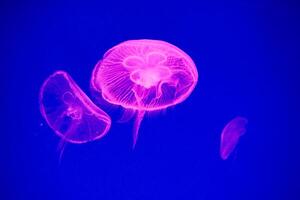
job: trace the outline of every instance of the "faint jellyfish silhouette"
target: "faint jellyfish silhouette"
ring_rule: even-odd
[[[139,128],[145,112],[162,110],[182,102],[189,96],[195,87],[198,79],[198,73],[195,65],[193,61],[187,54],[177,47],[167,42],[156,40],[142,39],[140,40],[131,40],[123,42],[113,47],[107,51],[103,57],[94,68],[91,80],[91,87],[102,94],[102,98],[112,104],[119,105],[126,109],[137,113],[134,124],[133,137],[133,148],[137,140]]]
[[[221,158],[224,160],[226,160],[234,150],[238,143],[240,137],[245,134],[246,130],[246,125],[248,124],[248,120],[246,118],[238,116],[230,121],[224,128],[221,134],[220,153]]]
[[[66,72],[62,71],[57,71],[46,79],[41,88],[39,97],[40,105],[40,110],[47,123],[62,140],[61,146],[65,142],[81,144],[101,138],[109,131],[111,124],[111,119],[105,112],[93,104],[93,103]]]

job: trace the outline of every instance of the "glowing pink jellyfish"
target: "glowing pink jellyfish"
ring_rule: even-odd
[[[83,92],[66,72],[61,71],[57,71],[46,79],[41,88],[40,93],[40,111],[48,124],[63,141],[74,143],[84,143],[98,139],[104,136],[110,128],[111,124],[111,118],[103,111],[92,103],[91,101]]]
[[[123,42],[108,50],[100,61],[96,65],[92,74],[91,85],[94,90],[101,92],[103,98],[112,104],[119,105],[128,110],[137,111],[137,114],[134,126],[133,147],[136,143],[140,124],[146,111],[158,111],[177,104],[184,101],[191,93],[195,87],[198,79],[198,73],[195,65],[192,59],[184,52],[177,47],[169,43],[163,41],[143,39],[141,40],[132,40]]]
[[[237,117],[233,119],[232,119],[224,128],[221,135],[220,154],[221,158],[224,160],[226,160],[233,151],[238,143],[240,137],[245,134],[246,130],[246,126],[248,122],[249,121],[245,118],[241,117]]]

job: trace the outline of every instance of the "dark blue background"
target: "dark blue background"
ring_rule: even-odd
[[[0,199],[75,199],[126,199],[130,200],[167,199],[203,199],[207,200],[248,199],[299,199],[299,178],[298,129],[292,127],[299,115],[293,112],[298,99],[296,75],[299,66],[299,5],[291,1],[162,1],[107,1],[94,3],[85,3],[76,1],[60,2],[2,1],[1,6],[1,110],[0,175]],[[106,137],[98,141],[82,145],[68,145],[60,165],[56,149],[59,140],[45,122],[39,113],[38,94],[41,85],[48,75],[59,69],[67,71],[89,96],[89,80],[94,65],[109,48],[122,41],[143,38],[166,40],[183,49],[195,60],[199,73],[199,82],[193,93],[185,102],[153,116],[147,116],[142,123],[139,139],[135,151],[131,149],[131,133],[132,123],[124,124],[115,123],[118,117],[115,113],[116,108],[106,109],[112,116],[113,120],[112,128]],[[219,138],[222,129],[227,122],[237,115],[249,118],[248,132],[241,140],[235,156],[225,162],[219,158]]]

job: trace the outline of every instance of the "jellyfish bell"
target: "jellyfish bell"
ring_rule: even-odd
[[[125,108],[136,110],[143,110],[148,111],[164,109],[170,106],[175,105],[185,100],[191,93],[196,85],[198,78],[197,70],[195,64],[189,56],[177,47],[164,41],[152,40],[130,40],[117,45],[106,52],[102,60],[98,62],[94,69],[91,81],[91,85],[96,91],[101,91],[104,99],[110,103],[120,105]]]
[[[195,65],[193,61],[184,51],[173,45],[164,41],[156,40],[143,39],[139,40],[131,40],[123,42],[109,49],[104,55],[102,60],[97,63],[93,71],[91,82],[92,90],[101,91],[102,97],[111,104],[118,105],[126,109],[137,113],[134,128],[134,140],[133,145],[135,145],[140,124],[144,116],[145,112],[156,111],[162,110],[182,102],[187,98],[195,88],[198,78],[198,73]]]
[[[61,139],[61,145],[65,142],[81,144],[96,140],[101,138],[109,131],[111,124],[111,119],[104,111],[97,107],[77,85],[70,76],[70,75],[63,71],[57,71],[48,77],[44,82],[40,90],[39,100],[41,113],[47,123]]]
[[[241,136],[245,134],[246,130],[246,127],[248,123],[248,121],[247,119],[243,117],[237,116],[226,124],[222,131],[220,141],[220,157],[224,160],[228,159],[228,158],[232,153],[235,149],[238,143]]]

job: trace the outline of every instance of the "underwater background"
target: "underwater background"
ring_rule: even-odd
[[[136,200],[177,199],[229,200],[278,199],[300,199],[299,166],[299,129],[291,125],[297,125],[299,94],[296,75],[299,70],[299,3],[295,1],[266,0],[260,1],[123,1],[12,1],[0,2],[1,44],[1,98],[0,183],[0,199],[5,200],[104,199]],[[38,96],[41,85],[48,76],[57,70],[66,70],[90,98],[90,79],[93,68],[109,48],[126,40],[143,38],[164,40],[179,47],[192,57],[196,64],[199,74],[198,84],[189,98],[182,103],[155,114],[146,115],[141,125],[136,148],[132,149],[132,122],[118,123],[121,110],[115,106],[102,108],[112,117],[112,127],[106,136],[99,140],[82,145],[68,144],[60,162],[57,148],[59,140],[40,114]],[[228,121],[237,116],[248,118],[247,132],[241,138],[235,152],[225,161],[221,160],[219,153],[221,131]]]

